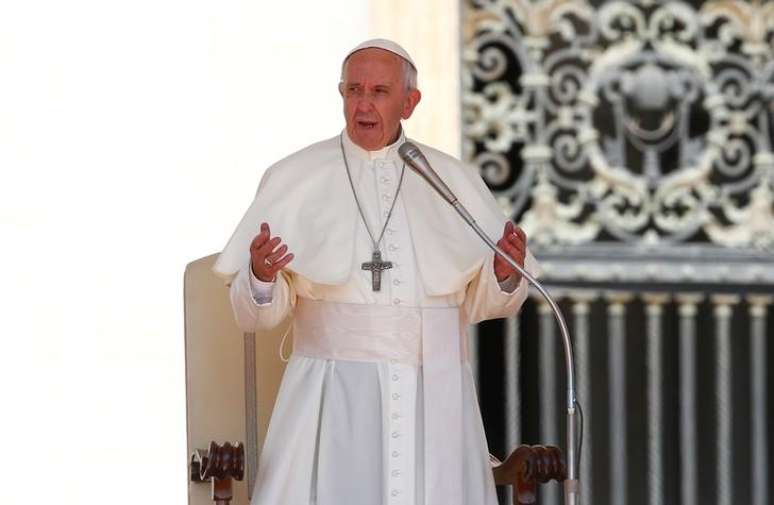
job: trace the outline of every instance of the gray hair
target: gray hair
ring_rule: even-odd
[[[413,89],[417,89],[418,81],[417,70],[413,65],[403,58],[397,55],[401,63],[402,77],[405,90],[409,91]],[[349,55],[344,61],[341,68],[340,84],[344,84],[344,74],[347,62],[352,55]]]

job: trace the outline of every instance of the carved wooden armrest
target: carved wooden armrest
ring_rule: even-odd
[[[503,463],[490,454],[490,460],[496,485],[513,485],[513,505],[527,505],[536,503],[536,496],[537,484],[555,480],[562,483],[566,477],[566,470],[560,449],[553,446],[544,446],[538,445],[532,446],[520,445]]]
[[[234,445],[227,442],[221,447],[216,442],[211,442],[208,450],[197,449],[191,456],[190,467],[190,477],[192,482],[202,482],[211,481],[212,489],[212,500],[219,505],[228,505],[233,497],[232,479],[239,481],[243,480],[245,463],[244,447],[241,442]]]

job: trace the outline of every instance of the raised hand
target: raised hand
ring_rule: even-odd
[[[251,266],[253,274],[260,280],[264,282],[273,282],[276,278],[277,272],[286,266],[294,257],[293,253],[285,254],[289,248],[283,243],[280,247],[281,241],[280,237],[271,237],[269,225],[262,222],[260,232],[253,240],[250,246]]]
[[[527,238],[523,230],[519,227],[515,226],[512,222],[508,221],[505,226],[503,235],[497,243],[498,247],[505,251],[510,257],[516,261],[518,265],[523,267],[527,245]],[[521,274],[512,267],[503,259],[496,254],[494,261],[494,272],[498,282],[502,282],[511,275],[517,275],[514,279],[517,284],[521,281]]]

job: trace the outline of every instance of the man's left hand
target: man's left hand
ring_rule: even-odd
[[[527,245],[527,238],[523,230],[519,227],[515,226],[512,222],[508,221],[505,226],[503,235],[497,243],[498,247],[506,252],[519,266],[523,267],[524,263]],[[499,255],[495,255],[494,262],[494,272],[498,282],[502,282],[512,275],[515,275],[514,280],[516,284],[520,283],[522,275],[503,259]]]

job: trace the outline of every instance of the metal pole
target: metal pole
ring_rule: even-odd
[[[565,354],[567,378],[567,431],[566,435],[567,467],[567,478],[564,483],[565,505],[577,505],[579,501],[579,486],[576,456],[577,445],[576,438],[576,396],[572,346],[568,328],[564,318],[557,304],[547,291],[535,278],[519,265],[490,238],[486,234],[462,205],[455,201],[452,205],[463,218],[492,250],[506,261],[535,287],[551,307],[559,327],[563,341]]]

